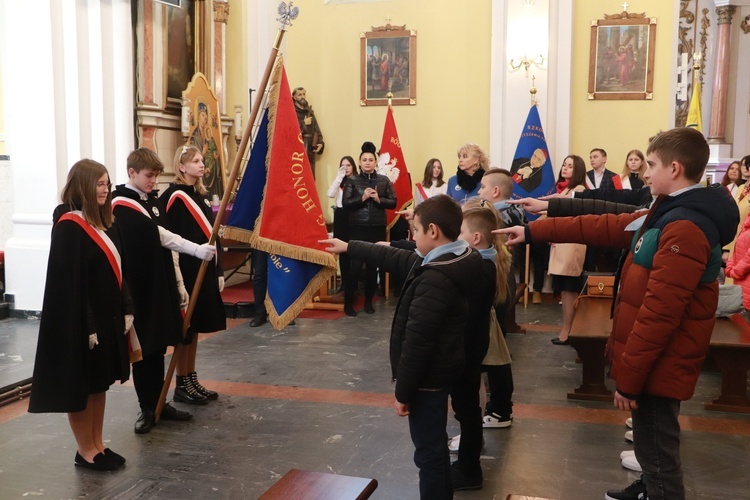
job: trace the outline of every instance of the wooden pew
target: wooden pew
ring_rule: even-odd
[[[709,355],[721,372],[722,376],[720,397],[703,406],[708,410],[750,413],[750,400],[748,400],[747,383],[747,375],[750,368],[750,326],[740,314],[736,314],[728,318],[717,318],[713,331],[709,349]]]
[[[363,500],[369,498],[378,486],[377,480],[372,479],[293,469],[287,473],[259,498],[263,500]]]
[[[605,369],[604,350],[613,325],[610,316],[611,301],[607,299],[591,298],[583,298],[579,303],[569,337],[571,346],[575,348],[582,363],[582,384],[567,395],[568,399],[603,401],[611,402],[613,393],[605,386]],[[729,318],[717,318],[712,334],[708,355],[722,374],[720,397],[704,405],[707,410],[750,413],[750,399],[748,399],[747,376],[750,366],[750,326],[741,315],[737,314]]]
[[[578,302],[575,315],[569,336],[570,345],[575,349],[581,361],[582,369],[582,384],[566,395],[568,399],[603,401],[611,402],[613,397],[612,392],[605,386],[605,363],[604,354],[606,343],[612,329],[612,321],[610,314],[612,298],[586,297],[580,297]]]

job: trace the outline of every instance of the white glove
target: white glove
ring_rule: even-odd
[[[98,338],[96,333],[92,333],[94,334],[89,335],[88,341],[89,349],[92,350],[95,346],[99,344],[98,342]]]
[[[210,245],[206,243],[198,246],[195,250],[193,254],[196,257],[203,260],[208,261],[214,258],[216,252],[216,248],[214,245]]]
[[[337,173],[337,179],[339,182],[343,180],[346,174],[346,166],[340,166]]]
[[[182,281],[177,281],[177,288],[180,299],[180,308],[188,307],[187,306],[189,303],[189,295]]]
[[[125,323],[125,329],[124,334],[128,334],[126,333],[132,328],[134,321],[134,315],[130,314],[126,314],[124,317]]]
[[[220,293],[223,291],[225,283],[225,280],[223,276],[219,276],[218,279],[218,288]]]

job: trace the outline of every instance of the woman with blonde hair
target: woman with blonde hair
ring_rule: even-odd
[[[489,166],[489,159],[485,153],[477,144],[471,143],[466,143],[457,150],[458,162],[457,173],[448,180],[447,194],[460,203],[472,197],[478,196],[481,180],[485,172]]]
[[[436,158],[431,158],[427,163],[425,168],[423,180],[415,185],[414,196],[414,208],[425,200],[433,196],[440,194],[447,194],[447,185],[443,179],[444,173],[441,161]]]
[[[181,146],[176,152],[174,159],[174,168],[175,180],[160,197],[166,207],[171,231],[188,240],[201,245],[207,243],[211,235],[214,217],[207,191],[203,184],[204,166],[202,153],[194,146]],[[221,292],[225,284],[218,251],[215,259],[207,262],[207,267],[187,333],[183,341],[185,348],[176,368],[177,380],[173,400],[190,404],[204,404],[219,397],[217,393],[202,386],[198,380],[196,369],[198,333],[208,333],[226,329],[226,320]],[[202,261],[185,254],[179,254],[179,266],[187,292],[192,293]]]
[[[128,344],[126,334],[133,324],[133,309],[125,283],[122,279],[121,240],[117,226],[113,224],[110,184],[107,168],[95,161],[84,158],[72,166],[62,193],[62,203],[54,210],[53,227],[29,408],[32,413],[67,413],[69,423],[77,444],[74,462],[76,466],[101,471],[115,470],[126,462],[122,456],[105,447],[102,436],[107,389],[117,380],[124,382],[129,378]]]
[[[640,150],[634,149],[628,152],[624,166],[620,175],[622,185],[622,189],[630,189],[634,190],[642,188],[645,183],[643,177],[646,167],[645,158],[643,154]]]

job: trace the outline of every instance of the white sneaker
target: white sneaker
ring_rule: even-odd
[[[621,459],[621,463],[622,467],[634,471],[638,472],[642,472],[642,468],[634,456],[627,456]]]
[[[457,453],[459,448],[460,440],[460,435],[457,435],[450,439],[449,443],[448,444],[449,452],[452,453]]]
[[[505,418],[495,413],[487,413],[483,418],[483,428],[506,428],[512,426],[512,416]]]
[[[624,435],[625,440],[631,443],[633,443],[633,431],[631,430],[627,431],[626,432]]]
[[[633,426],[632,418],[627,418],[625,422],[625,425],[632,430]]]
[[[634,451],[632,450],[626,450],[622,452],[621,451],[620,458],[621,460],[628,456],[630,457],[634,457],[635,455]]]

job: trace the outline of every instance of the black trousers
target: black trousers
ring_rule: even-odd
[[[267,270],[268,254],[262,251],[253,249],[252,252],[252,279],[254,298],[254,312],[255,316],[263,315],[267,314],[264,302],[267,291]]]
[[[493,365],[487,365],[483,367],[487,374],[488,383],[491,396],[486,409],[487,413],[494,413],[506,418],[510,417],[512,413],[512,395],[514,390],[511,363],[499,366]]]
[[[460,424],[461,436],[458,453],[458,460],[459,466],[464,474],[471,476],[481,475],[480,457],[482,445],[483,425],[483,414],[479,399],[479,392],[481,372],[480,366],[467,368],[451,389],[451,402],[456,418]]]
[[[161,391],[164,381],[164,357],[166,350],[147,355],[140,361],[133,363],[132,368],[133,382],[139,402],[142,411],[147,410],[154,411],[158,403]]]
[[[447,424],[448,400],[449,389],[431,391],[417,391],[409,404],[409,413],[408,417],[410,434],[415,447],[414,462],[419,469],[420,500],[449,500],[453,498],[453,490],[450,469],[450,457],[448,448],[446,428]]]
[[[342,208],[334,208],[333,231],[333,236],[343,241],[348,242],[350,238],[349,223],[349,211]],[[347,253],[339,254],[339,262],[341,277],[341,285],[344,286],[350,269],[350,259]]]
[[[377,285],[377,267],[372,264],[366,264],[363,260],[350,258],[350,263],[349,274],[346,281],[345,288],[345,305],[352,307],[353,305],[354,294],[358,285],[359,276],[363,266],[365,266],[365,300],[371,300],[374,296]],[[350,240],[364,241],[374,243],[385,240],[385,226],[350,226]]]

